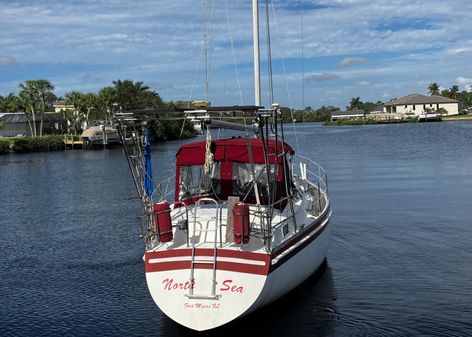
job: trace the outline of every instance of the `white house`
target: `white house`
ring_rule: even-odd
[[[447,111],[447,115],[458,115],[458,101],[445,97],[433,95],[429,96],[418,94],[411,94],[388,103],[384,105],[384,112],[397,113],[413,113],[418,116],[424,115],[428,112],[434,112],[440,109]]]

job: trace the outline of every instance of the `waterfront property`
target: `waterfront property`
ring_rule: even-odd
[[[53,113],[37,114],[34,123],[33,122],[32,117],[22,112],[15,113],[0,113],[0,120],[4,122],[4,127],[0,131],[0,137],[32,136],[32,129],[35,128],[38,135],[40,134],[41,124],[42,122],[42,134],[62,134],[66,132],[67,128],[67,123],[62,115]]]
[[[70,104],[68,104],[64,101],[57,101],[53,103],[54,112],[59,113],[66,111],[74,111],[75,109],[74,105]]]
[[[418,94],[411,94],[388,103],[384,105],[384,112],[393,113],[413,113],[420,118],[423,116],[443,114],[448,115],[456,115],[459,113],[458,108],[458,102],[459,101],[444,97],[435,95],[429,96]]]

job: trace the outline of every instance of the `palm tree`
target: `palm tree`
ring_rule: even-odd
[[[43,126],[43,115],[46,111],[46,107],[51,106],[54,101],[57,97],[53,94],[54,86],[47,80],[41,79],[35,81],[35,87],[38,92],[40,111],[42,113],[41,118],[40,132],[40,136],[42,136]]]
[[[26,114],[31,114],[33,127],[30,125],[33,137],[37,137],[36,122],[36,114],[39,112],[44,114],[47,105],[52,104],[55,98],[53,93],[54,87],[48,80],[41,79],[39,80],[29,80],[19,84],[20,93],[19,94],[22,104],[25,109]],[[41,115],[40,137],[42,134],[43,119]],[[27,123],[30,123],[29,119]]]
[[[449,97],[455,100],[457,100],[459,99],[459,95],[460,91],[458,86],[457,85],[453,85],[450,90],[450,92],[449,90],[450,95]]]
[[[19,86],[20,91],[19,95],[21,103],[20,103],[24,109],[26,114],[27,115],[31,114],[32,120],[32,124],[29,118],[27,118],[32,137],[37,137],[36,122],[36,113],[37,109],[36,107],[38,99],[36,90],[34,84],[34,82],[29,80],[24,83],[20,83]]]
[[[83,129],[87,128],[89,121],[91,111],[97,107],[98,103],[98,96],[92,93],[88,93],[83,95],[83,108],[86,112],[85,113],[85,121],[83,125]]]
[[[115,88],[109,86],[101,89],[98,93],[97,100],[98,98],[98,103],[100,107],[100,109],[106,111],[106,117],[107,121],[108,119],[111,115],[113,107],[116,102],[116,92]]]
[[[352,110],[357,110],[361,107],[362,103],[360,100],[360,97],[356,97],[351,99],[350,104],[348,108]]]
[[[448,89],[443,89],[440,94],[441,96],[449,98],[451,95],[450,90]]]
[[[116,99],[119,106],[121,110],[127,110],[143,108],[142,103],[142,93],[149,91],[149,87],[144,85],[143,82],[139,81],[135,83],[131,80],[117,80],[113,81],[114,87],[116,94]]]
[[[438,83],[434,82],[435,83],[431,83],[428,87],[429,93],[431,96],[435,95],[439,95],[440,93],[440,87]]]
[[[72,105],[73,107],[73,111],[72,116],[66,117],[68,120],[68,124],[74,127],[76,133],[78,129],[81,122],[83,118],[81,111],[81,108],[83,104],[83,94],[77,91],[72,91],[70,92],[69,92],[64,95],[66,105]]]
[[[21,110],[22,109],[19,97],[12,93],[9,94],[3,97],[0,96],[0,111],[9,112],[17,112]]]

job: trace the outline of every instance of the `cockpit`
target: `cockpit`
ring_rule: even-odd
[[[212,141],[210,148],[211,156],[211,164],[205,163],[208,157],[207,145],[205,141],[201,141],[188,144],[180,148],[177,154],[176,201],[180,201],[188,205],[203,197],[209,197],[219,200],[227,200],[229,196],[239,196],[240,200],[250,203],[256,203],[256,190],[261,204],[266,204],[271,200],[275,202],[287,195],[286,188],[291,185],[287,167],[288,163],[286,158],[283,154],[293,155],[293,151],[290,146],[279,141],[277,145],[274,140],[270,142],[265,152],[261,139],[232,138],[230,139]],[[208,168],[205,171],[205,164]],[[270,197],[270,190],[273,191]]]

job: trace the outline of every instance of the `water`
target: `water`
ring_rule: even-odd
[[[182,327],[165,317],[154,304],[147,290],[142,263],[143,248],[136,223],[139,207],[126,162],[120,150],[78,151],[0,156],[0,336],[241,336],[242,330],[249,336],[471,336],[472,330],[472,123],[467,122],[434,123],[343,127],[324,127],[319,124],[297,126],[297,136],[302,154],[314,159],[327,169],[333,212],[332,222],[333,235],[326,266],[285,298],[258,312],[211,332],[197,333]],[[181,143],[177,141],[159,145],[154,150],[154,171],[162,175],[172,174],[174,153]],[[289,126],[286,136],[297,151],[295,135]]]

